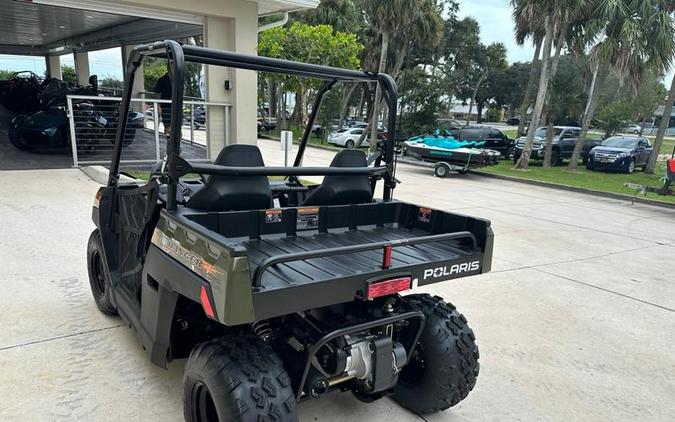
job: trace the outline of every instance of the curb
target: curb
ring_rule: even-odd
[[[344,148],[342,148],[329,146],[330,145],[318,145],[310,143],[307,144],[308,149],[309,147],[330,151],[338,151],[342,149]],[[264,135],[260,136],[259,134],[258,139],[268,140],[273,141],[280,142],[280,139],[277,138]],[[293,144],[295,146],[299,145],[299,140],[298,142],[294,141]]]
[[[521,183],[567,191],[588,194],[613,199],[626,201],[672,209],[675,209],[675,203],[671,203],[649,199],[637,196],[632,196],[608,192],[603,192],[585,188],[563,185],[546,182],[518,178],[510,176],[500,175],[471,170],[473,171],[469,173],[485,177]]]
[[[96,182],[102,185],[107,185],[108,182],[109,170],[102,166],[97,165],[95,166],[89,166],[79,167],[80,170],[91,179]],[[124,175],[120,175],[119,181],[125,183],[137,183],[138,180]]]

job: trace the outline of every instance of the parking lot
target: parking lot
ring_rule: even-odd
[[[396,189],[396,198],[490,219],[495,231],[495,256],[491,274],[439,284],[426,290],[450,300],[465,314],[476,334],[481,353],[481,371],[476,388],[459,406],[443,413],[419,418],[386,399],[366,406],[347,394],[334,394],[321,401],[300,404],[301,421],[575,421],[668,421],[675,412],[675,289],[671,275],[675,245],[675,211],[471,175],[436,179],[430,169],[399,164],[397,176],[403,183]],[[119,319],[100,315],[89,293],[85,256],[87,239],[92,229],[91,206],[98,185],[77,169],[0,172],[0,365],[4,372],[0,388],[0,419],[29,421],[76,420],[117,421],[122,420],[181,421],[182,361],[172,363],[167,371],[152,366],[132,334]],[[268,166],[284,164],[277,142],[259,141]],[[309,148],[304,165],[328,164],[332,152]]]

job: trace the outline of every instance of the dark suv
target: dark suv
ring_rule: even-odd
[[[472,141],[485,142],[485,146],[482,148],[493,150],[499,152],[503,158],[510,158],[513,156],[514,148],[514,141],[499,130],[488,126],[466,126],[468,127],[455,128],[448,131],[452,136],[458,140],[465,141]]]
[[[601,144],[590,151],[586,165],[589,170],[598,170],[602,169],[611,170],[617,170],[629,173],[633,173],[636,167],[640,167],[644,170],[646,166],[653,149],[648,139],[644,137],[626,136],[615,136],[607,139]]]

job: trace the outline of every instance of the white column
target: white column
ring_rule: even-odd
[[[132,98],[141,98],[145,90],[143,63],[136,69],[134,80],[132,94]],[[122,62],[123,72],[123,77],[126,78],[126,67],[129,56],[134,47],[133,45],[121,45]],[[142,111],[142,104],[138,102],[132,102],[132,108],[136,111]]]
[[[207,101],[216,102],[223,102],[232,104],[229,120],[229,143],[237,143],[256,144],[257,140],[256,112],[257,106],[257,76],[255,72],[246,70],[232,69],[208,65],[206,69],[206,91]],[[236,17],[222,17],[206,16],[204,28],[205,47],[234,51],[250,54],[256,54],[257,40],[257,4],[253,2],[242,2],[237,9]],[[210,158],[215,158],[225,144],[225,135],[224,131],[225,121],[224,110],[220,107],[210,107],[207,114],[208,136],[207,140]],[[230,90],[225,90],[225,81],[229,81]]]
[[[60,56],[56,55],[50,55],[45,57],[47,66],[48,73],[50,77],[62,80],[62,73],[61,69]]]
[[[77,83],[78,84],[86,87],[89,83],[90,72],[89,63],[88,52],[74,52],[74,61]]]

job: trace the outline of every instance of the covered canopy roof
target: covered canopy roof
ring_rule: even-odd
[[[202,34],[204,17],[193,12],[188,13],[112,2],[103,0],[36,0],[28,1],[0,0],[0,54],[37,55],[51,55],[66,54],[75,51],[91,51],[127,44],[145,43],[165,39],[183,38]],[[263,15],[314,7],[318,4],[319,0],[257,0],[259,13]]]

